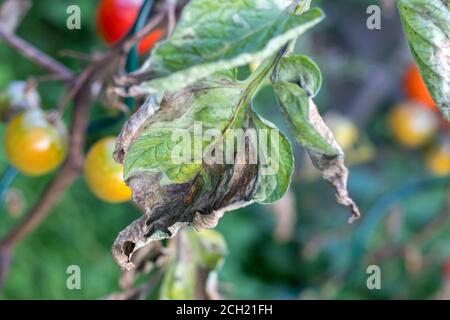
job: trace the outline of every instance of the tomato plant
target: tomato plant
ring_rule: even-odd
[[[0,180],[0,211],[3,203],[11,214],[1,216],[0,231],[6,234],[0,240],[0,287],[8,269],[15,273],[7,295],[14,296],[18,278],[14,259],[26,266],[45,260],[49,269],[39,268],[61,284],[58,272],[79,259],[81,267],[97,271],[88,274],[100,284],[72,294],[124,299],[148,298],[175,299],[216,299],[222,296],[307,297],[332,298],[430,296],[437,285],[420,285],[418,278],[435,270],[423,266],[440,264],[448,249],[436,245],[437,240],[448,239],[448,176],[450,172],[447,126],[450,118],[448,46],[450,31],[450,5],[447,0],[397,0],[402,27],[396,15],[385,16],[394,28],[387,38],[358,25],[348,3],[320,2],[324,9],[312,6],[311,0],[101,0],[95,2],[80,0],[82,29],[69,29],[69,19],[55,38],[44,29],[62,24],[58,13],[45,14],[46,7],[36,1],[31,20],[16,35],[17,23],[26,16],[18,7],[6,14],[0,4],[0,39],[13,49],[0,47],[0,53],[15,62],[17,51],[40,67],[27,70],[28,64],[0,63],[0,85],[17,77],[27,79],[11,83],[0,94],[0,120],[5,123],[3,176]],[[383,267],[383,291],[367,292],[367,282],[357,278],[368,272],[360,261]],[[53,211],[60,216],[41,225],[46,229],[14,256],[13,249]],[[218,281],[221,276],[239,284],[237,294],[223,290]],[[399,44],[404,31],[414,62]],[[122,270],[119,293],[109,292],[117,289],[117,264]],[[44,22],[29,34],[36,14]],[[98,39],[102,38],[109,48],[100,53]],[[111,230],[121,230],[112,244],[111,260]],[[323,23],[326,12],[334,12],[328,23]],[[18,6],[17,0],[4,0],[10,6]],[[16,221],[23,208],[27,210],[22,220]],[[227,254],[232,256],[231,265],[224,264]],[[355,11],[368,12],[355,2]],[[51,241],[42,241],[41,235],[51,235]],[[39,91],[44,105],[54,108],[42,110]],[[96,29],[100,37],[87,38]],[[409,65],[404,75],[398,66]],[[241,214],[223,216],[237,209]],[[386,105],[403,99],[388,110]],[[21,263],[25,255],[33,263]],[[33,275],[20,283],[32,283]],[[396,10],[387,4],[383,10]],[[66,56],[58,62],[60,51]],[[68,133],[63,121],[71,125]],[[94,262],[88,252],[95,254]]]

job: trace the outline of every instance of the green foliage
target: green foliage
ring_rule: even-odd
[[[412,52],[422,76],[434,100],[444,116],[450,121],[450,12],[450,0],[399,0],[398,7],[402,21],[404,30]]]

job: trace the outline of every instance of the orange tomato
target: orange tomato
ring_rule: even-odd
[[[129,201],[132,195],[131,189],[126,185],[123,179],[123,166],[115,162],[112,157],[115,146],[115,137],[105,137],[94,144],[90,149],[87,155],[84,167],[84,174],[86,182],[93,193],[99,198],[104,201],[112,203],[119,203]]]
[[[407,69],[404,75],[403,84],[406,97],[410,100],[420,103],[429,108],[433,110],[437,110],[436,105],[427,88],[420,74],[419,70],[413,62]]]
[[[32,176],[36,176],[45,174],[56,168],[65,158],[67,151],[67,130],[63,123],[58,119],[53,123],[49,121],[47,116],[41,109],[31,109],[31,110],[23,112],[14,117],[8,124],[6,129],[5,138],[6,155],[11,164],[24,174]]]

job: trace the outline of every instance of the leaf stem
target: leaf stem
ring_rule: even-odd
[[[236,120],[239,116],[243,108],[247,108],[251,106],[251,102],[253,98],[259,90],[264,80],[274,69],[285,52],[287,47],[287,45],[280,50],[275,54],[268,58],[264,60],[252,74],[244,81],[242,83],[244,90],[242,97],[231,121],[227,128],[231,128],[234,124]]]
[[[61,78],[65,82],[69,82],[73,79],[73,75],[72,71],[62,64],[30,44],[30,43],[12,33],[7,32],[0,27],[0,40],[1,40],[20,53],[26,58]]]
[[[245,99],[249,102],[259,90],[265,78],[272,72],[274,68],[278,63],[281,58],[286,52],[287,46],[285,46],[275,54],[268,58],[263,61],[258,67],[244,82],[244,87],[246,88]]]
[[[141,7],[137,18],[132,28],[128,34],[129,37],[134,36],[137,32],[143,28],[152,10],[154,1],[152,0],[145,0]],[[138,69],[138,53],[137,51],[138,43],[135,43],[131,49],[128,55],[126,70],[128,72],[132,72]]]

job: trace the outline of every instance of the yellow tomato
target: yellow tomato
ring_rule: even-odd
[[[341,115],[330,113],[325,116],[325,121],[327,125],[328,125],[334,136],[339,145],[344,149],[342,150],[347,150],[354,145],[357,141],[359,137],[359,132],[357,126],[348,118]]]
[[[128,201],[131,199],[132,193],[130,189],[125,183],[123,179],[123,166],[115,162],[112,157],[115,146],[115,137],[105,137],[94,144],[89,151],[87,155],[84,167],[84,173],[86,181],[92,192],[99,198],[104,201],[112,203],[119,203]]]
[[[39,109],[33,109],[21,113],[14,117],[8,124],[6,129],[5,138],[6,155],[12,165],[24,174],[34,176],[46,174],[56,168],[65,158],[67,151],[67,131],[64,125],[60,120],[50,121],[45,113]]]
[[[448,141],[435,146],[426,154],[425,159],[425,164],[428,170],[433,174],[437,176],[445,176],[450,175],[450,141]]]
[[[432,138],[438,127],[438,120],[433,111],[421,107],[417,104],[412,102],[407,102],[398,105],[393,108],[389,116],[389,124],[393,135],[398,142],[407,147],[412,148],[420,147],[427,143]]]

